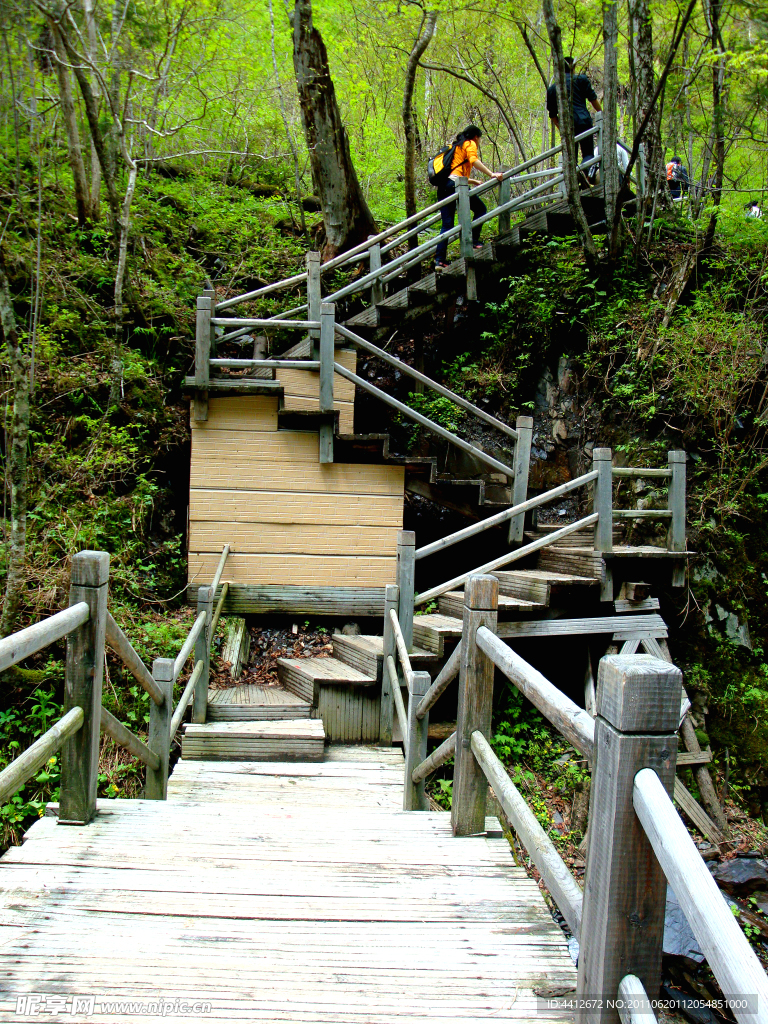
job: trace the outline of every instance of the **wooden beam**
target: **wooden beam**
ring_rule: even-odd
[[[409,702],[408,709],[408,732],[405,752],[406,756],[403,807],[405,811],[429,810],[429,803],[426,795],[424,778],[413,779],[414,769],[426,759],[428,735],[428,715],[416,718],[416,708],[429,688],[431,678],[427,672],[418,671],[412,673],[408,681]]]
[[[509,639],[532,637],[614,633],[619,634],[635,633],[666,637],[667,633],[666,625],[660,615],[653,614],[631,616],[630,615],[591,617],[568,619],[524,620],[498,623],[498,637]]]

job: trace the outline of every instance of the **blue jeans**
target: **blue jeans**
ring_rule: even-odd
[[[454,225],[457,203],[451,203],[441,209],[441,234],[450,230]],[[456,190],[454,180],[449,179],[438,187],[437,199],[439,201],[455,194]],[[478,196],[470,196],[470,208],[473,214],[473,220],[485,214],[487,207]],[[444,262],[447,254],[448,241],[440,241],[435,252],[435,262]],[[482,226],[473,229],[473,244],[477,245],[479,243]]]

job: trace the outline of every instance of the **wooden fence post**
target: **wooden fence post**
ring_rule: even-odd
[[[329,421],[320,423],[319,438],[319,463],[333,463],[334,425],[333,417],[334,407],[334,369],[335,347],[335,304],[322,302],[320,319],[321,323],[319,356],[320,360],[319,385],[319,412],[329,414]]]
[[[59,824],[87,824],[96,813],[104,657],[110,555],[104,552],[84,550],[74,555],[72,561],[69,606],[86,601],[90,611],[89,620],[67,637],[64,713],[79,705],[84,711],[83,726],[62,746]]]
[[[533,423],[532,416],[517,416],[516,427],[519,435],[515,447],[515,474],[513,483],[512,498],[513,505],[524,502],[527,498]],[[525,513],[513,517],[510,521],[508,540],[510,544],[521,544],[524,538],[524,531]]]
[[[619,983],[627,973],[638,976],[652,999],[659,990],[667,882],[633,807],[634,777],[645,766],[654,769],[671,797],[674,782],[682,675],[677,667],[648,655],[604,656],[599,665],[594,757],[589,814],[590,838],[585,879],[577,989],[577,998],[611,998],[617,995]],[[616,1010],[583,1009],[579,1016],[580,1022],[619,1022]]]
[[[148,745],[158,756],[161,765],[157,771],[147,767],[145,793],[146,799],[163,800],[167,799],[167,784],[169,769],[170,741],[170,725],[173,712],[173,703],[174,659],[156,659],[153,664],[152,673],[154,679],[164,694],[164,703],[159,706],[152,702],[150,706],[150,718],[148,734]]]
[[[405,643],[409,652],[413,649],[413,633],[415,570],[415,532],[402,530],[398,532],[397,551],[397,583],[399,591],[398,619]]]
[[[210,356],[216,359],[217,353],[216,328],[211,323],[210,330]],[[209,297],[211,300],[211,309],[212,317],[215,312],[216,304],[216,292],[215,288],[205,288],[201,294],[205,297]]]
[[[668,495],[668,509],[672,513],[667,538],[667,546],[669,550],[682,552],[686,550],[686,453],[682,451],[668,451],[668,465],[671,472]],[[672,576],[672,586],[679,587],[685,584],[685,559],[681,558],[674,561]]]
[[[593,469],[599,473],[594,483],[593,494],[593,511],[600,515],[595,527],[595,551],[611,554],[612,550],[613,529],[612,516],[612,451],[608,448],[595,448],[593,452]],[[604,560],[603,577],[601,583],[601,601],[613,601],[613,578],[611,560]]]
[[[381,696],[379,741],[382,746],[391,746],[392,740],[394,705],[394,700],[392,686],[387,666],[387,657],[392,656],[397,664],[396,645],[389,612],[394,609],[397,613],[399,589],[396,585],[386,585],[385,590],[383,633],[383,664]]]
[[[405,749],[405,772],[403,802],[403,809],[408,811],[419,810],[430,810],[425,788],[425,779],[418,783],[412,782],[412,771],[427,757],[428,722],[429,714],[420,719],[416,717],[416,709],[421,699],[428,691],[431,681],[429,673],[425,671],[414,671],[409,682],[408,727],[409,732]]]
[[[194,416],[195,421],[203,421],[208,419],[208,394],[210,367],[212,299],[209,295],[199,295],[197,300],[195,361],[195,393],[193,402]]]
[[[317,252],[309,252],[306,257],[307,271],[308,320],[320,323],[321,317],[322,291],[320,268],[321,264],[321,254]],[[309,332],[310,344],[310,359],[315,360],[319,359],[320,330],[312,328]]]
[[[374,243],[369,250],[369,273],[373,273],[381,269],[382,264],[381,253],[381,243]],[[385,296],[384,289],[381,279],[377,279],[371,286],[371,300],[374,305],[382,302]],[[376,236],[369,236],[371,238]]]
[[[471,750],[471,735],[477,729],[490,741],[494,674],[495,667],[492,661],[476,644],[475,635],[479,626],[485,626],[495,633],[497,623],[498,581],[495,577],[484,575],[472,575],[466,582],[465,589],[458,697],[455,761],[451,816],[453,833],[460,836],[485,832],[485,820],[487,781]]]
[[[210,677],[210,652],[212,639],[210,632],[213,605],[215,593],[212,587],[207,586],[198,588],[197,614],[206,611],[206,623],[198,637],[195,644],[194,665],[202,659],[204,666],[195,688],[192,718],[193,723],[204,723],[206,719],[209,681]]]
[[[504,178],[500,183],[498,205],[503,205],[511,200],[511,182],[510,178]],[[498,221],[498,234],[501,235],[511,230],[511,211],[508,210],[499,214]],[[505,172],[510,169],[506,165],[502,165],[501,170]]]
[[[457,178],[455,182],[457,196],[458,218],[460,229],[460,255],[462,259],[471,260],[474,254],[472,231],[472,214],[470,203],[468,178]],[[466,297],[469,302],[477,299],[477,289],[475,267],[469,262],[466,266]]]

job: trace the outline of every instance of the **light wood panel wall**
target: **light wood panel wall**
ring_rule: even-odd
[[[312,709],[312,717],[322,719],[327,741],[333,743],[375,743],[379,742],[381,694],[380,687],[319,686],[318,706]]]
[[[402,526],[404,483],[404,469],[396,466],[336,463],[320,465],[318,435],[315,431],[278,430],[277,399],[267,396],[210,397],[208,421],[192,422],[191,481],[189,513],[189,582],[198,585],[211,579],[224,543],[232,548],[222,579],[238,585],[265,586],[379,587],[395,581],[397,532]]]
[[[284,389],[283,409],[297,411],[317,410],[318,406],[319,384],[319,372],[296,369],[282,369],[277,372],[277,376]],[[334,378],[334,408],[339,411],[339,432],[343,434],[354,433],[354,408],[355,384],[335,373]],[[356,373],[356,349],[335,349],[335,360],[349,370]]]

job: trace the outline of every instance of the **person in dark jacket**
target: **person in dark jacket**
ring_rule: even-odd
[[[566,57],[564,60],[566,72],[566,90],[572,98],[574,132],[576,136],[592,127],[593,122],[587,107],[588,100],[596,112],[602,110],[600,102],[588,77],[583,74],[574,75],[574,57]],[[550,119],[560,131],[560,126],[556,88],[553,83],[547,90],[546,105]],[[581,145],[582,160],[586,161],[594,157],[594,134],[586,137],[576,144],[576,156],[578,161],[578,150]]]

